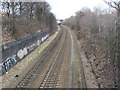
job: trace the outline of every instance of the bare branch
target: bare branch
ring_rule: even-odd
[[[102,0],[111,7],[116,9],[116,10],[120,12],[120,1],[118,2],[113,1],[109,2],[105,0]]]

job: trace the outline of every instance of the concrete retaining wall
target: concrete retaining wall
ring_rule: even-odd
[[[0,72],[2,69],[3,74],[4,73],[10,69],[12,67],[18,62],[28,55],[30,53],[36,48],[49,37],[49,35],[48,31],[42,31],[44,32],[39,32],[33,35],[32,35],[20,40],[12,42],[6,45],[2,46],[2,61],[0,63]]]

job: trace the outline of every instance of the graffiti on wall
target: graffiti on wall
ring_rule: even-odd
[[[43,38],[42,36],[42,40],[41,38],[42,42],[46,40],[49,36],[49,34],[45,35]]]
[[[15,59],[19,58],[20,60],[24,58],[27,54],[31,52],[31,50],[36,49],[34,48],[40,45],[40,44],[46,40],[49,36],[49,34],[46,34],[46,35],[38,40],[36,40],[36,43],[31,44],[31,45],[18,50],[15,55],[11,55],[11,57],[8,57],[4,62],[0,63],[0,71],[2,67],[2,71],[5,72],[6,72],[17,63],[17,60]]]
[[[16,59],[16,55],[11,56],[13,57],[8,58],[3,62],[1,66],[3,70],[3,72],[7,72],[15,63],[16,65],[17,60]]]
[[[5,72],[7,72],[13,65],[17,63],[16,56],[16,55],[12,55],[12,56],[8,58],[2,63],[1,68],[2,66],[2,71]],[[19,59],[21,59],[26,55],[28,54],[26,46],[24,49],[20,49],[17,53],[17,57],[19,57]]]
[[[26,46],[24,49],[20,49],[17,53],[17,55],[19,58],[20,59],[21,59],[26,55],[28,54]]]

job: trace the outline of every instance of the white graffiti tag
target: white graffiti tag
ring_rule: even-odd
[[[18,51],[17,56],[21,59],[26,55],[28,54],[26,46],[23,50],[21,49]]]

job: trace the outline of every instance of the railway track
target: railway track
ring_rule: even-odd
[[[67,38],[66,40],[67,36],[67,32],[64,39],[62,42],[62,44],[58,51],[58,52],[54,59],[53,64],[52,63],[49,69],[42,82],[40,85],[40,88],[54,88],[58,87],[59,84],[58,83],[61,77],[60,76],[60,71],[64,58],[63,59],[66,49],[65,47],[67,46],[65,45],[66,43]]]
[[[76,77],[74,78],[76,79],[70,79],[71,61],[72,60],[79,60],[80,56],[80,55],[76,53],[80,53],[79,50],[79,49],[75,42],[77,42],[75,37],[70,37],[75,35],[71,33],[70,33],[69,29],[61,25],[60,29],[61,29],[56,37],[44,50],[41,54],[37,55],[39,56],[34,59],[35,61],[33,65],[28,69],[29,70],[24,72],[28,74],[23,74],[18,75],[17,80],[14,84],[15,79],[13,82],[13,87],[15,87],[15,89],[24,88],[68,88],[69,86],[69,82],[73,81],[73,80],[77,81],[75,83],[75,85],[81,88],[82,86],[82,88],[86,87],[85,77],[82,64],[82,63],[81,59],[78,65],[77,63],[77,69],[79,69],[79,71],[73,72],[71,73],[75,73],[75,75],[79,76],[82,78]],[[74,43],[74,48],[71,43],[72,43],[72,39],[74,40],[73,45]],[[74,53],[74,58],[71,58],[72,53]],[[73,47],[73,49],[75,50],[71,51]],[[72,52],[75,51],[77,52]],[[73,85],[72,83],[71,86]],[[75,71],[74,69],[73,71]],[[38,63],[35,63],[36,62]]]
[[[54,60],[56,59],[55,58],[57,59],[58,55],[57,57],[58,53],[61,53],[60,48],[59,48],[55,51],[55,50],[58,46],[61,47],[59,46],[64,46],[58,43],[61,43],[58,41],[62,41],[62,43],[63,45],[64,40],[62,39],[65,39],[65,34],[62,32],[66,32],[64,31],[60,31],[60,33],[54,42],[53,41],[50,45],[41,56],[42,56],[41,58],[39,57],[36,59],[40,59],[38,63],[35,64],[35,65],[28,73],[19,83],[16,87],[17,88],[23,88],[30,87],[30,84],[31,86],[34,80],[34,78],[37,78],[38,71],[39,73],[40,71],[44,66],[44,62],[45,63],[49,61],[48,58],[50,58],[50,56],[52,57],[57,56],[54,58],[53,63],[53,65],[52,63],[48,71],[47,70],[47,74],[46,74],[44,79],[43,82],[45,82],[46,78],[47,80],[47,82],[44,84],[44,83],[40,83],[42,84],[41,85],[45,84],[44,85],[46,87],[48,87],[48,82],[50,82],[51,84],[50,79],[52,76],[56,76],[55,78],[59,77],[58,75],[60,74],[56,73],[59,68],[56,67],[60,67],[57,65],[59,65],[63,62],[59,60]],[[51,51],[56,52],[52,55],[54,56],[49,55],[51,54],[47,52],[51,52]],[[57,80],[54,80],[54,84],[53,87],[57,82]],[[57,68],[56,70],[52,70],[55,68]],[[50,78],[47,78],[48,76]],[[61,34],[63,33],[63,35]]]
[[[48,51],[51,51],[56,43],[57,43],[57,41],[59,41],[60,38],[62,34],[62,30],[56,39],[54,40],[54,42],[53,42],[45,49],[44,52],[42,53],[42,55],[39,56],[39,57],[37,57],[37,59],[41,59],[33,66],[33,68],[28,72],[28,74],[19,82],[19,84],[16,86],[16,88],[26,87],[28,85],[28,83],[30,83],[32,79],[34,78],[34,76],[36,75],[38,70],[41,68],[45,58],[48,57],[49,55],[48,55],[49,54]],[[42,57],[41,57],[42,56]]]

